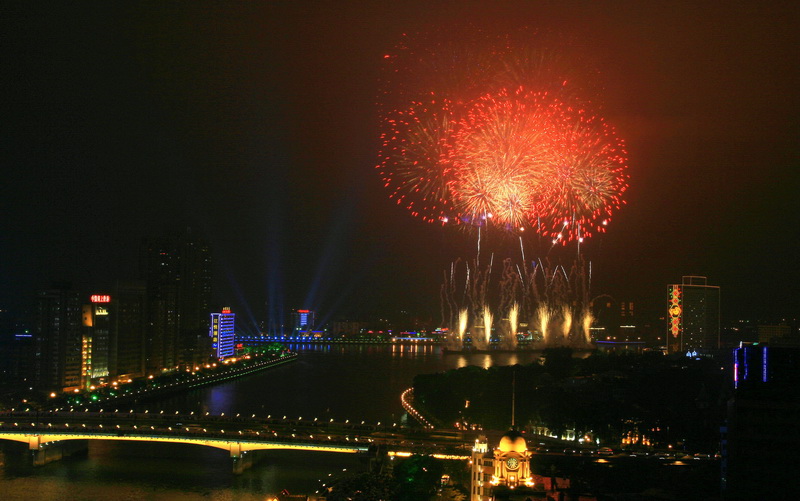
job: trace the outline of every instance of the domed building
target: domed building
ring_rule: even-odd
[[[527,449],[527,444],[522,434],[512,429],[501,437],[498,447],[489,452],[487,439],[483,438],[476,440],[472,453],[472,469],[470,501],[521,500],[542,498],[543,491],[533,489],[534,485],[530,467],[531,452]]]

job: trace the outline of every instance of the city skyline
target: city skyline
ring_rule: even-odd
[[[169,7],[15,12],[5,20],[12,45],[6,161],[15,175],[3,192],[2,274],[5,278],[0,308],[20,309],[52,281],[67,279],[91,293],[108,291],[115,280],[136,278],[140,239],[173,234],[190,225],[207,240],[214,253],[214,304],[230,304],[245,323],[249,314],[260,321],[268,301],[275,309],[310,308],[320,317],[405,310],[438,321],[441,274],[455,256],[468,256],[475,242],[463,234],[419,222],[389,199],[375,170],[379,131],[376,99],[383,56],[403,35],[470,22],[500,30],[526,25],[557,31],[580,46],[599,71],[606,119],[613,123],[629,150],[630,191],[609,232],[586,244],[593,263],[593,295],[606,293],[644,305],[644,311],[666,311],[663,288],[686,275],[701,274],[720,287],[722,319],[794,316],[800,304],[800,278],[793,247],[800,229],[798,157],[797,34],[798,7],[788,3],[765,6],[698,5],[689,12],[636,4],[584,5],[575,10],[513,2],[492,8],[471,2],[428,7],[414,1],[385,6],[349,2],[336,7],[312,5],[173,9]]]

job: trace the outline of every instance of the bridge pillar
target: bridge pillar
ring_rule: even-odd
[[[75,454],[84,452],[88,450],[88,440],[66,440],[53,442],[45,444],[40,441],[37,435],[37,441],[31,440],[29,444],[33,466],[42,466],[49,463]]]
[[[241,443],[230,443],[230,455],[232,462],[233,475],[237,475],[241,474],[253,466],[254,454],[241,450]]]
[[[39,450],[41,445],[41,436],[39,435],[30,435],[32,436],[28,436],[29,442],[29,450]]]

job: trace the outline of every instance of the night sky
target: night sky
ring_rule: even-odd
[[[701,274],[722,288],[723,319],[796,317],[800,311],[800,141],[799,114],[800,8],[793,2],[592,2],[317,2],[200,3],[82,4],[55,8],[5,7],[0,15],[3,35],[2,192],[0,199],[0,308],[21,312],[50,280],[71,280],[86,292],[107,291],[115,278],[136,278],[140,239],[192,228],[212,244],[215,264],[215,305],[231,304],[243,320],[264,317],[264,302],[317,309],[319,317],[393,315],[402,310],[423,318],[439,319],[439,285],[448,262],[471,251],[474,238],[416,220],[390,200],[374,167],[379,143],[378,86],[383,56],[407,33],[444,30],[467,23],[500,31],[525,25],[557,32],[585,47],[602,80],[605,117],[628,143],[630,179],[627,201],[606,234],[586,246],[593,268],[593,294],[608,293],[654,311],[666,303],[666,285],[687,274]]]

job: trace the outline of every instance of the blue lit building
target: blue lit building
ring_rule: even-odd
[[[294,325],[292,335],[296,335],[301,333],[305,333],[313,330],[315,321],[315,313],[311,310],[301,309],[292,312],[293,322]]]
[[[744,346],[733,350],[734,358],[734,388],[742,390],[777,390],[782,392],[789,387],[794,387],[800,383],[800,350],[788,347],[778,347],[755,343],[756,344]]]
[[[734,349],[734,391],[728,403],[726,425],[722,427],[721,448],[721,483],[724,499],[800,499],[800,485],[797,481],[796,469],[789,466],[795,464],[800,446],[800,429],[797,425],[797,420],[800,415],[800,349],[756,344]]]
[[[231,313],[230,308],[223,308],[222,312],[218,313],[211,313],[211,325],[209,334],[212,339],[212,347],[215,357],[220,360],[234,355],[235,351],[235,334],[234,330],[235,318],[235,314]]]

